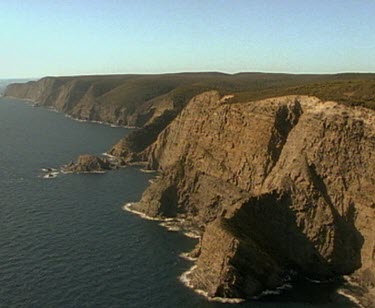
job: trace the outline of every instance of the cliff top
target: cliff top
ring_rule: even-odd
[[[202,72],[197,73],[152,74],[144,75],[140,74],[81,76],[45,77],[36,82],[55,82],[59,85],[72,84],[83,91],[92,88],[93,95],[103,103],[119,106],[125,105],[129,108],[141,103],[164,95],[168,96],[178,104],[183,104],[197,94],[209,90],[218,90],[222,95],[235,93],[235,100],[239,102],[293,94],[304,95],[312,95],[324,100],[331,100],[350,105],[360,105],[368,108],[375,109],[375,74],[367,74],[351,73],[327,75],[317,74],[299,74],[261,73],[257,72],[249,73],[228,74],[215,72]],[[32,81],[27,84],[34,85],[36,81]]]

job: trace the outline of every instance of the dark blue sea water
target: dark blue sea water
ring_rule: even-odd
[[[130,167],[104,174],[61,175],[53,179],[43,179],[41,169],[48,167],[58,167],[85,153],[101,154],[130,130],[91,123],[82,123],[66,118],[63,114],[52,112],[42,108],[34,108],[24,102],[2,98],[0,102],[0,307],[221,307],[226,305],[210,302],[183,285],[177,278],[193,264],[179,257],[181,253],[190,250],[197,242],[178,233],[169,232],[155,222],[144,220],[120,208],[124,203],[138,200],[153,175],[141,173],[137,168]],[[312,307],[309,302],[321,307],[337,307],[331,304],[325,304],[333,286],[303,285],[282,296],[269,297],[260,301],[249,301],[236,307]]]

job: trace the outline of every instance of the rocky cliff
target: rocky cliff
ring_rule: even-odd
[[[368,294],[360,300],[368,306],[374,299],[375,268],[375,112],[358,107],[353,108],[307,96],[289,96],[245,103],[231,103],[230,97],[222,97],[214,90],[195,97],[171,124],[167,126],[154,143],[138,155],[148,162],[150,168],[160,170],[161,175],[144,193],[141,201],[133,206],[134,210],[143,212],[150,216],[183,217],[201,229],[203,235],[197,250],[199,256],[194,269],[189,275],[191,285],[206,292],[210,296],[233,297],[250,297],[264,290],[277,287],[291,271],[316,280],[324,280],[345,275],[353,275]]]
[[[133,210],[152,216],[175,217],[200,231],[202,237],[194,252],[198,259],[194,268],[188,275],[189,284],[211,296],[230,297],[247,297],[255,295],[263,290],[278,287],[291,272],[316,280],[323,280],[349,275],[355,280],[360,290],[362,304],[369,306],[375,302],[375,224],[375,119],[373,90],[375,82],[374,75],[325,75],[241,74],[231,75],[208,73],[147,76],[124,75],[120,76],[48,77],[32,83],[8,85],[5,95],[34,100],[41,105],[55,108],[76,118],[144,127],[120,141],[108,152],[126,162],[142,161],[152,169],[159,169],[160,175],[144,193],[140,202],[133,205]],[[313,94],[319,97],[297,95],[274,98],[258,101],[254,99],[290,94]],[[195,96],[207,88],[221,90],[208,92]],[[73,169],[83,166],[86,162],[71,165]],[[371,108],[353,107],[349,105],[361,105]]]
[[[54,108],[74,118],[91,121],[97,121],[120,125],[134,126],[143,128],[124,138],[109,151],[111,155],[120,156],[127,161],[132,161],[137,159],[135,154],[141,152],[155,141],[160,132],[176,117],[190,99],[196,95],[208,90],[218,90],[222,95],[235,92],[234,101],[246,101],[289,94],[312,94],[326,100],[334,100],[344,104],[353,105],[362,105],[375,110],[375,96],[373,90],[375,86],[375,74],[302,75],[253,73],[228,74],[209,72],[207,73],[184,73],[153,75],[113,75],[91,76],[57,77],[46,77],[36,81],[12,84],[7,87],[4,96],[8,96],[32,100],[38,105]]]

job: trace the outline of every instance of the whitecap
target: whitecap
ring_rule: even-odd
[[[48,173],[42,177],[45,179],[49,179],[57,177],[57,175],[60,173],[58,172],[50,172],[52,173]]]
[[[175,232],[181,231],[180,225],[179,227],[176,223],[167,222],[163,222],[159,224],[160,226],[165,227],[168,231]]]
[[[184,235],[190,238],[199,239],[201,238],[201,234],[199,232],[193,231],[186,231],[182,233],[184,234]]]
[[[119,158],[106,152],[103,153],[102,154],[102,155],[113,159],[116,160]]]
[[[186,260],[191,261],[195,261],[198,259],[194,257],[192,257],[188,254],[190,253],[182,253],[178,256]]]

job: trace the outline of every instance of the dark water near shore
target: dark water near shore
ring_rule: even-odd
[[[89,123],[82,123],[68,119],[64,115],[41,108],[34,108],[23,102],[0,98],[0,307],[221,307],[226,305],[210,302],[184,286],[177,278],[192,266],[191,262],[179,258],[180,254],[191,249],[197,241],[179,234],[167,231],[155,222],[144,220],[120,209],[125,202],[137,201],[153,175],[141,173],[137,168],[127,168],[103,174],[77,175],[61,175],[53,179],[42,179],[41,168],[61,166],[83,153],[101,154],[130,130]],[[300,287],[286,294],[257,301],[251,301],[231,307],[314,307],[305,302],[313,303],[315,307],[338,307],[325,302],[334,287],[301,283]]]

